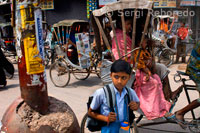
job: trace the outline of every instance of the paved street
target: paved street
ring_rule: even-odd
[[[54,86],[49,77],[49,72],[47,68],[48,89],[48,92],[49,96],[52,96],[64,101],[70,106],[76,115],[78,119],[79,123],[80,123],[82,118],[86,112],[87,111],[86,104],[89,95],[90,95],[97,89],[101,87],[102,87],[102,85],[101,81],[96,75],[92,74],[90,76],[87,80],[81,81],[76,80],[73,76],[74,75],[71,75],[71,79],[69,84],[67,87],[63,88],[58,88]],[[2,117],[7,108],[12,102],[15,99],[20,96],[20,91],[19,87],[18,74],[17,66],[15,63],[15,75],[13,79],[9,80],[8,79],[8,84],[6,89],[4,90],[0,90],[0,119],[2,119]],[[183,130],[176,124],[162,124],[164,125],[149,126],[144,128],[139,128],[139,131],[143,133],[147,132],[150,133],[171,132],[189,132],[189,130]],[[178,84],[173,81],[173,77],[177,69],[184,71],[184,68],[185,64],[179,64],[177,65],[172,65],[170,68],[171,72],[169,76],[170,78],[170,83],[173,91],[174,90],[181,84]],[[187,105],[186,97],[184,93],[182,93],[175,107],[173,112],[183,107],[183,106]],[[190,95],[192,99],[194,99],[198,97],[198,93],[196,92],[191,92]],[[191,119],[191,112],[184,116],[189,120]],[[195,110],[195,112],[199,117],[200,115],[200,108],[199,108]],[[146,122],[145,120],[142,122]]]

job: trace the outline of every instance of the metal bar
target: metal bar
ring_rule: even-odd
[[[136,21],[137,9],[135,9],[134,12],[133,25],[132,38],[132,42],[131,49],[132,51],[135,46],[135,42],[136,30]],[[131,64],[133,65],[134,52],[133,54],[132,52],[131,57]]]
[[[165,120],[166,121],[156,122],[148,122],[150,123],[137,124],[137,127],[140,127],[149,126],[161,124],[172,123],[177,123],[175,121],[171,121]]]
[[[103,30],[103,29],[98,18],[94,16],[94,18],[96,22],[102,36],[105,42],[107,49],[111,52],[112,60],[115,61],[115,60],[111,47],[107,38],[104,31]]]
[[[187,88],[185,84],[185,80],[183,79],[182,81],[184,88],[187,99],[189,104],[191,103],[191,102]],[[191,112],[193,119],[195,119],[194,111],[192,109]]]
[[[126,33],[125,22],[124,13],[122,10],[121,21],[122,21],[123,35],[124,45],[125,49],[124,50],[126,51],[124,51],[126,56],[127,53],[127,44]],[[127,55],[125,58],[126,62],[128,60]]]
[[[116,31],[112,21],[112,18],[110,13],[108,13],[108,17],[113,31],[113,35],[115,35],[113,37],[115,40],[117,47],[118,54],[119,58],[121,57],[120,53],[119,46],[116,35]]]

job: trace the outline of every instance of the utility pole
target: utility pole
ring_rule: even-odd
[[[15,15],[12,15],[12,23],[15,17],[15,28],[16,48],[18,59],[19,80],[21,93],[21,98],[16,99],[9,107],[6,111],[3,117],[2,122],[2,126],[0,131],[8,133],[12,133],[39,132],[43,132],[47,133],[52,132],[79,133],[80,129],[77,118],[71,108],[64,102],[52,97],[48,97],[47,88],[47,82],[44,63],[43,64],[44,54],[44,50],[42,33],[42,15],[38,0],[13,0],[13,2],[16,6],[13,5],[16,9]]]
[[[44,51],[42,33],[42,15],[41,10],[39,6],[38,0],[16,0],[16,18],[15,22],[16,40],[16,46],[18,58],[19,81],[20,82],[21,96],[23,99],[29,106],[44,115],[48,108],[48,102],[47,85],[46,80],[45,67],[43,63],[43,57]]]

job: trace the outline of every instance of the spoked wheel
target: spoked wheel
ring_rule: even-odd
[[[192,120],[189,124],[188,126],[190,131],[194,133],[199,133],[200,131],[200,119],[196,119],[198,120]]]
[[[164,49],[160,54],[158,60],[159,63],[163,64],[168,67],[173,63],[174,57],[174,53],[169,49]]]
[[[79,80],[84,80],[88,78],[90,74],[90,69],[82,69],[72,68],[72,72],[75,78]]]
[[[57,60],[56,62],[51,65],[49,72],[50,74],[50,78],[54,85],[58,87],[63,87],[67,86],[70,80],[70,73],[69,68],[68,68],[66,63],[63,61]]]
[[[88,114],[86,113],[83,118],[81,122],[81,133],[90,133],[90,132],[87,128],[86,126],[88,125],[86,125]]]

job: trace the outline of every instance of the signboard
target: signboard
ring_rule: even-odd
[[[182,0],[180,4],[180,6],[200,6],[200,0]]]
[[[79,63],[82,68],[89,68],[90,66],[91,53],[91,49],[89,41],[89,33],[76,33],[75,35],[77,48],[78,54]]]
[[[41,9],[44,10],[49,10],[54,9],[54,0],[41,0]]]
[[[118,1],[119,0],[99,0],[99,7],[102,7],[107,4]]]
[[[176,8],[176,0],[152,0],[150,1],[154,1],[154,8]]]

